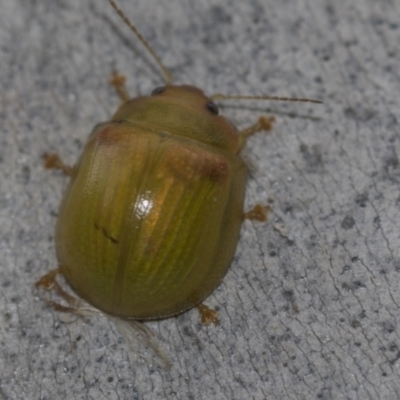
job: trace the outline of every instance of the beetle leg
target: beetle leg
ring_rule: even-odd
[[[114,87],[118,95],[121,99],[123,103],[127,102],[130,98],[130,97],[126,89],[126,76],[116,71],[111,72],[110,83]]]
[[[248,211],[243,214],[243,219],[255,220],[263,222],[267,221],[269,212],[272,211],[271,207],[268,205],[264,206],[260,204],[256,204],[252,209]]]
[[[58,303],[51,300],[46,299],[47,304],[53,308],[55,310],[61,312],[72,313],[76,313],[77,309],[73,307],[64,306]]]
[[[55,302],[51,300],[46,300],[48,304],[56,310],[59,311],[77,313],[79,310],[81,304],[80,300],[68,294],[59,284],[56,279],[57,275],[61,273],[59,269],[54,269],[56,270],[52,270],[40,278],[35,284],[36,288],[43,287],[47,291],[55,290],[55,292],[67,302],[71,306],[64,306]]]
[[[43,166],[47,169],[58,169],[62,170],[64,174],[68,176],[72,176],[73,174],[73,167],[67,165],[63,163],[61,159],[57,153],[45,153],[41,156],[44,160]]]
[[[42,287],[46,290],[50,291],[51,290],[53,289],[56,277],[60,272],[59,269],[55,269],[50,271],[39,279],[35,284],[36,288]]]
[[[219,324],[218,315],[217,311],[216,311],[201,303],[196,306],[199,312],[201,317],[201,321],[204,325],[208,325],[212,323],[216,326]]]
[[[243,147],[248,137],[260,131],[270,131],[273,127],[273,125],[275,121],[275,117],[272,116],[270,117],[261,116],[256,123],[247,128],[244,129],[239,132],[239,140],[240,144],[239,148]]]

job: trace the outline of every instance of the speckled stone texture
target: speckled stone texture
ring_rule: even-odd
[[[41,153],[58,151],[67,163],[75,163],[94,124],[108,119],[119,103],[107,81],[113,68],[127,74],[130,94],[146,94],[164,82],[157,66],[104,0],[0,0],[0,109],[2,125],[0,136],[0,400],[105,399],[183,400],[304,399],[375,399],[394,400],[400,398],[399,366],[400,278],[400,176],[399,157],[400,77],[400,3],[395,0],[299,0],[203,0],[120,0],[121,6],[149,41],[174,75],[176,83],[191,83],[210,93],[304,96],[322,99],[325,105],[290,103],[225,101],[220,111],[240,127],[248,126],[262,114],[277,116],[272,134],[259,133],[249,141],[244,154],[251,166],[245,207],[272,200],[272,211],[268,223],[245,222],[235,260],[221,285],[205,303],[219,310],[220,326],[201,326],[196,309],[172,319],[146,324],[153,330],[172,363],[170,370],[159,367],[148,349],[133,354],[113,322],[103,317],[81,318],[58,313],[47,306],[33,286],[38,278],[56,265],[53,236],[58,206],[67,181],[60,172],[43,170]]]

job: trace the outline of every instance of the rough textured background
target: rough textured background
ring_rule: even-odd
[[[246,154],[254,166],[247,193],[247,206],[273,199],[273,211],[267,224],[245,222],[233,266],[220,286],[206,303],[220,310],[220,326],[202,327],[195,309],[176,318],[150,324],[173,363],[169,371],[159,368],[145,350],[141,356],[129,358],[127,345],[113,324],[105,318],[83,319],[59,314],[46,306],[34,289],[34,281],[56,265],[53,234],[58,205],[67,180],[60,173],[43,170],[40,155],[47,151],[58,151],[69,164],[75,161],[93,125],[108,118],[119,102],[107,80],[113,67],[128,74],[131,94],[147,93],[163,82],[155,65],[105,1],[0,0],[1,119],[0,172],[0,399],[20,399],[396,399],[400,398],[399,284],[400,276],[399,108],[400,6],[396,0],[301,0],[193,1],[121,0],[121,4],[173,73],[177,83],[192,83],[205,89],[207,93],[300,95],[324,99],[325,105],[226,102],[223,112],[242,128],[264,113],[278,116],[273,135],[259,134],[249,142]]]

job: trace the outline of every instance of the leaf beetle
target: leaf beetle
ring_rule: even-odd
[[[186,85],[173,85],[171,75],[146,41],[126,17],[113,0],[107,0],[152,55],[164,73],[166,85],[155,89],[150,96],[130,98],[124,86],[125,77],[115,72],[110,80],[123,102],[110,120],[95,127],[75,167],[67,167],[56,154],[46,154],[45,167],[62,169],[71,178],[62,201],[56,226],[56,250],[59,267],[41,278],[36,285],[49,290],[54,289],[67,302],[68,306],[50,302],[57,310],[79,312],[81,301],[65,292],[57,281],[57,275],[61,273],[76,294],[96,309],[109,316],[141,321],[171,317],[197,305],[205,322],[216,321],[215,313],[200,303],[218,286],[228,269],[238,242],[241,225],[244,218],[266,220],[266,208],[259,205],[244,215],[243,208],[246,179],[246,166],[239,154],[247,138],[257,132],[272,129],[274,117],[262,117],[253,125],[239,132],[226,118],[220,115],[215,101],[227,99],[253,99],[302,101],[320,103],[318,100],[263,96],[227,96],[219,94],[208,97],[197,87]]]

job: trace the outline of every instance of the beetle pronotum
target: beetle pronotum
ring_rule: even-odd
[[[254,125],[238,132],[227,119],[219,115],[214,101],[229,99],[251,99],[296,101],[321,103],[310,99],[261,96],[229,96],[218,94],[208,97],[198,88],[187,85],[173,85],[172,76],[142,36],[113,1],[108,0],[114,9],[152,55],[165,75],[166,85],[153,91],[152,95],[130,98],[125,88],[123,75],[113,73],[111,81],[123,102],[109,122],[96,125],[77,164],[73,168],[65,166],[56,154],[46,156],[46,166],[61,169],[72,178],[62,201],[56,228],[56,248],[59,267],[42,277],[36,284],[49,290],[54,288],[68,303],[68,307],[50,302],[57,310],[77,312],[81,311],[80,301],[63,290],[56,280],[57,274],[62,274],[75,293],[95,308],[108,315],[130,320],[145,320],[165,318],[176,315],[197,305],[206,320],[214,320],[215,315],[201,303],[218,285],[228,269],[235,251],[243,218],[265,219],[265,210],[259,205],[244,215],[243,209],[246,175],[246,167],[239,154],[248,137],[261,130],[271,130],[274,117],[261,117]]]

